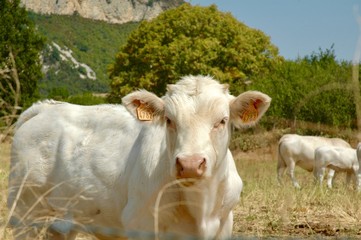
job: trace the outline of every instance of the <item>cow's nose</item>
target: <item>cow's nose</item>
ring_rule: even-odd
[[[180,178],[200,178],[204,173],[206,169],[206,160],[204,157],[197,155],[193,156],[187,157],[177,157],[176,160],[177,172],[177,176]]]

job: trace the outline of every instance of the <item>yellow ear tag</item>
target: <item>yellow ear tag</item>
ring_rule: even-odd
[[[251,100],[249,105],[248,106],[242,114],[241,116],[241,120],[246,123],[250,122],[254,122],[258,118],[258,114],[259,114],[257,109],[257,105],[258,101],[255,101],[255,102]]]
[[[148,105],[141,103],[140,104],[136,109],[137,113],[137,118],[141,121],[149,121],[153,120],[153,112],[151,108]]]

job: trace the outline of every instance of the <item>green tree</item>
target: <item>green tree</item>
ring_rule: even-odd
[[[111,79],[111,90],[110,99],[118,102],[120,97],[135,89],[144,88],[161,95],[165,92],[166,84],[174,82],[184,75],[197,74],[211,75],[223,82],[231,84],[231,90],[243,90],[246,82],[261,74],[266,74],[284,59],[278,55],[278,49],[270,43],[270,38],[260,31],[248,27],[234,18],[231,14],[218,11],[215,5],[208,7],[192,6],[188,4],[184,4],[179,7],[162,13],[155,19],[149,22],[145,21],[131,34],[126,45],[121,48],[109,70],[109,75]]]
[[[37,33],[34,24],[28,18],[26,10],[20,6],[20,0],[0,0],[0,77],[0,117],[3,124],[8,125],[13,123],[20,108],[30,104],[37,96],[37,81],[42,77],[41,68],[40,53],[45,43],[45,39]]]
[[[249,87],[268,93],[272,98],[272,103],[267,115],[285,119],[305,121],[343,127],[354,127],[354,121],[356,117],[354,101],[352,93],[351,77],[352,67],[349,61],[337,61],[332,47],[325,50],[320,49],[318,53],[312,53],[311,55],[291,61],[286,61],[266,77],[255,82]]]

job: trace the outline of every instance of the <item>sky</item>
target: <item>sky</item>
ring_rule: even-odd
[[[278,47],[280,55],[290,60],[320,52],[320,49],[324,51],[332,47],[338,60],[354,61],[359,61],[359,55],[355,54],[358,45],[361,45],[361,27],[357,22],[358,18],[361,25],[361,0],[186,0],[193,5],[208,6],[212,4],[216,4],[220,11],[226,12],[230,12],[234,17],[248,26],[260,30],[271,38],[271,42]],[[361,53],[361,46],[359,48]]]

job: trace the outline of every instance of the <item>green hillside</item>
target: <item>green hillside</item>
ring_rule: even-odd
[[[41,15],[33,13],[29,13],[30,19],[34,21],[39,31],[46,36],[49,47],[53,41],[63,48],[69,48],[72,52],[73,57],[79,62],[87,64],[96,74],[96,80],[79,78],[79,73],[83,72],[84,68],[75,69],[65,62],[62,62],[58,52],[54,49],[48,48],[44,50],[44,63],[51,65],[44,77],[39,84],[41,94],[47,96],[52,93],[76,94],[88,91],[97,92],[108,92],[109,86],[107,71],[108,66],[113,60],[120,47],[125,43],[129,34],[133,30],[139,25],[138,23],[112,24],[106,22],[87,19],[74,15],[73,16],[55,15]]]

